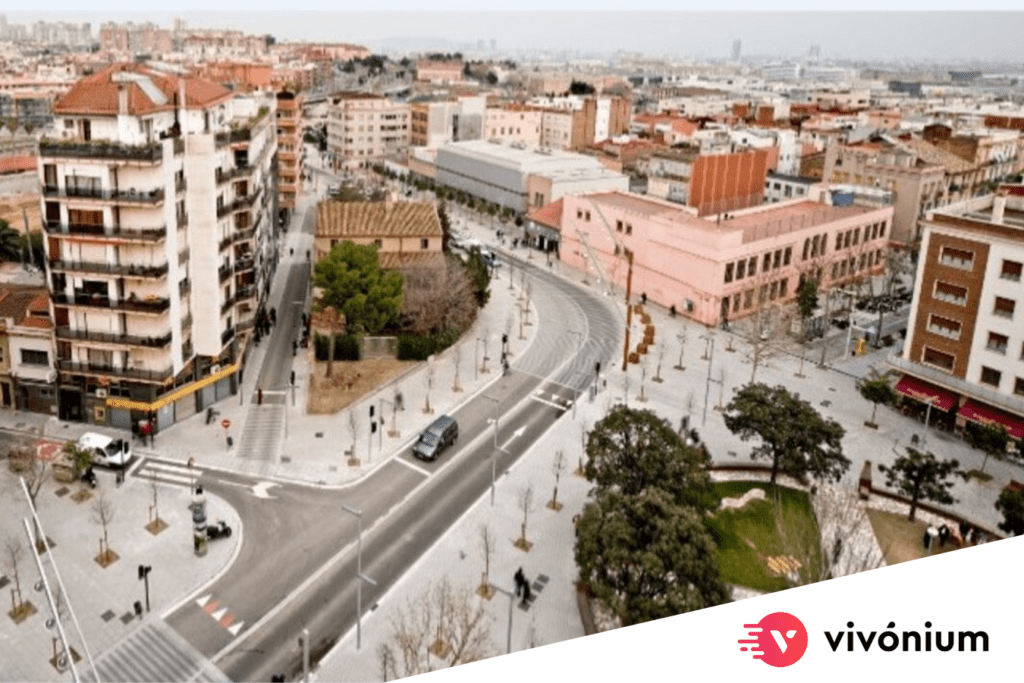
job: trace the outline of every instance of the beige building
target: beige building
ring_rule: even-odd
[[[46,288],[30,287],[0,284],[0,404],[4,408],[49,414],[56,411],[53,362],[53,324],[50,317],[49,303]]]
[[[436,208],[432,202],[344,202],[329,200],[318,203],[314,249],[314,265],[329,254],[332,248],[345,241],[361,245],[377,245],[380,267],[387,269],[401,269],[409,267],[443,266],[442,238],[443,234]]]
[[[82,79],[55,105],[55,126],[40,143],[39,171],[46,238],[46,272],[56,332],[56,367],[59,372],[59,417],[130,429],[145,418],[165,427],[232,393],[238,369],[277,262],[275,177],[272,172],[276,153],[275,98],[238,97],[219,85],[137,64],[119,64]]]
[[[484,137],[489,140],[497,140],[503,143],[521,143],[531,147],[541,147],[541,132],[543,117],[543,110],[517,105],[510,105],[505,107],[487,107],[485,118]]]
[[[461,60],[441,61],[419,60],[416,66],[416,80],[437,85],[449,85],[464,82],[464,64]]]
[[[486,97],[458,97],[449,99],[415,101],[411,103],[411,146],[436,147],[448,142],[482,139],[486,106]]]
[[[925,221],[907,339],[902,355],[889,361],[903,376],[896,388],[908,398],[904,407],[948,429],[963,430],[968,422],[995,423],[1005,426],[1016,440],[1024,440],[1024,324],[1024,293],[1021,283],[1024,272],[1024,186],[1006,186],[1002,195],[990,195],[960,202],[929,213]]]
[[[371,162],[406,154],[411,138],[411,109],[408,103],[395,103],[381,96],[366,93],[342,92],[330,96],[328,111],[328,149],[334,169],[364,167]]]

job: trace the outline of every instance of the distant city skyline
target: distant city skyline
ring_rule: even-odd
[[[654,56],[669,55],[729,59],[735,41],[742,41],[742,55],[806,56],[812,45],[820,46],[821,58],[873,61],[907,60],[1024,62],[1019,49],[1019,37],[1024,31],[1024,12],[804,12],[534,11],[514,12],[428,11],[352,12],[296,11],[141,12],[77,11],[6,11],[8,23],[28,24],[37,21],[91,22],[94,33],[104,21],[151,21],[169,29],[175,16],[184,19],[191,28],[236,29],[251,33],[268,33],[283,41],[325,41],[361,43],[375,49],[430,49],[435,41],[439,51],[483,42],[488,50],[493,39],[499,52],[538,50],[555,52],[610,53],[621,50]]]

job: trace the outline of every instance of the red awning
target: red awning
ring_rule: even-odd
[[[897,391],[911,398],[924,403],[931,403],[942,410],[949,410],[957,401],[957,395],[954,393],[909,375],[904,375],[895,387]]]
[[[998,409],[974,401],[969,399],[959,410],[959,415],[978,423],[987,424],[997,423],[1007,428],[1012,436],[1016,439],[1024,439],[1024,418],[1015,416]]]

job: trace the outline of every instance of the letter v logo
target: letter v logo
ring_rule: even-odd
[[[754,659],[759,659],[774,667],[784,667],[792,665],[802,657],[807,648],[808,636],[806,629],[800,620],[788,613],[778,612],[766,616],[759,623],[743,625],[748,629],[749,639],[739,639],[740,645],[751,644],[749,648],[745,646],[741,647],[741,651],[752,651]]]

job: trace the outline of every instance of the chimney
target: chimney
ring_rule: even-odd
[[[124,84],[120,84],[118,87],[118,114],[121,116],[127,116],[129,112],[129,101],[128,92]]]
[[[1005,194],[1000,194],[995,196],[993,203],[991,222],[997,224],[1002,224],[1004,220],[1004,214],[1007,200]]]

